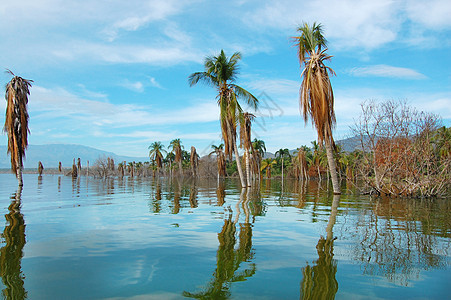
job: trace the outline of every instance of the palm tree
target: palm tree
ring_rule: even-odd
[[[288,149],[286,148],[284,149],[278,149],[280,150],[276,151],[275,156],[282,160],[282,184],[283,186],[284,174],[284,160],[285,156],[291,157],[291,156]]]
[[[197,175],[197,170],[199,162],[199,156],[196,151],[196,148],[193,146],[191,146],[190,160],[190,164],[192,169],[193,176],[196,177]]]
[[[246,90],[234,83],[238,74],[238,68],[237,64],[241,57],[241,53],[235,52],[229,59],[222,49],[218,56],[210,56],[206,57],[204,64],[205,71],[193,73],[189,76],[189,83],[192,87],[200,81],[216,88],[218,92],[217,98],[220,109],[220,120],[222,135],[225,147],[225,155],[231,159],[233,152],[237,161],[237,165],[242,187],[246,186],[244,179],[243,174],[239,160],[239,155],[236,143],[236,133],[237,121],[242,110],[237,98],[242,98],[255,110],[258,105],[258,99]]]
[[[11,156],[11,168],[17,177],[19,186],[23,186],[22,172],[23,164],[23,159],[25,156],[25,150],[28,145],[28,135],[29,131],[28,124],[29,116],[27,111],[28,97],[32,81],[16,76],[9,70],[6,72],[14,77],[10,81],[6,86],[6,90],[5,97],[7,102],[5,124],[3,130],[8,134],[8,142],[7,151]]]
[[[163,162],[167,164],[169,164],[169,174],[172,178],[172,162],[175,161],[175,154],[172,152],[168,152]]]
[[[161,153],[167,153],[165,149],[164,151],[164,145],[160,142],[158,141],[153,143],[147,148],[150,149],[149,156],[150,160],[154,162],[156,165],[159,171],[162,166],[163,158],[163,154]]]
[[[298,176],[302,181],[308,179],[308,164],[307,151],[304,149],[307,147],[301,147],[297,149],[296,159],[295,157],[296,169],[299,171]]]
[[[254,174],[259,174],[258,178],[260,178],[260,171],[262,159],[266,151],[265,143],[263,140],[259,140],[255,138],[252,143],[253,153],[253,157],[254,165],[253,163],[254,169]]]
[[[276,164],[276,160],[270,159],[272,158],[267,158],[262,161],[261,170],[262,171],[266,170],[266,176],[267,178],[271,178],[271,168]]]
[[[173,152],[175,155],[175,162],[177,162],[179,166],[179,171],[181,175],[182,173],[182,151],[183,147],[181,144],[181,140],[177,138],[178,139],[174,139],[170,142],[169,147],[169,148],[173,149],[170,151]]]
[[[240,146],[244,147],[245,153],[245,160],[247,180],[247,186],[251,186],[251,181],[250,156],[249,158],[251,151],[252,147],[251,136],[251,124],[252,120],[256,117],[252,114],[247,112],[245,112],[241,115],[240,122]]]
[[[313,124],[317,130],[319,144],[325,144],[329,168],[332,180],[334,194],[341,194],[340,190],[335,161],[333,155],[334,140],[332,134],[332,129],[335,124],[334,103],[334,99],[333,92],[329,77],[335,74],[331,68],[325,65],[325,60],[330,60],[332,56],[326,55],[326,44],[327,42],[322,33],[322,25],[314,23],[311,27],[306,23],[297,29],[301,36],[295,37],[298,48],[299,61],[304,67],[301,76],[303,78],[300,91],[300,104],[305,122],[311,117]]]
[[[219,181],[220,176],[225,177],[226,175],[226,163],[225,156],[223,152],[224,146],[225,145],[221,143],[219,146],[213,145],[210,147],[214,150],[208,155],[215,153],[217,157],[218,180]]]

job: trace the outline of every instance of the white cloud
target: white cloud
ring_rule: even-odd
[[[247,13],[248,25],[252,27],[259,27],[264,29],[270,27],[279,28],[290,31],[294,37],[295,33],[295,28],[305,22],[311,22],[315,21],[323,23],[326,37],[336,42],[336,45],[343,48],[362,47],[370,49],[375,48],[392,41],[396,38],[401,21],[396,15],[399,10],[399,6],[397,2],[386,0],[377,1],[369,0],[354,0],[336,1],[332,0],[318,1],[305,1],[292,0],[288,1],[266,1],[263,7]]]
[[[254,89],[259,91],[263,91],[269,95],[274,94],[293,94],[295,95],[299,93],[300,83],[292,80],[284,79],[260,79],[249,83],[248,85],[250,89]]]
[[[397,67],[386,65],[376,65],[372,66],[353,68],[349,70],[349,73],[354,76],[363,77],[371,76],[382,77],[396,78],[405,79],[425,79],[426,76],[412,69],[407,68]]]
[[[144,87],[143,83],[139,81],[135,82],[130,82],[129,80],[125,80],[121,85],[128,89],[137,92],[142,92],[144,91]]]
[[[50,52],[55,56],[63,59],[74,60],[85,60],[102,61],[112,63],[145,63],[155,65],[161,65],[168,66],[186,62],[201,62],[203,58],[199,52],[194,49],[189,49],[182,46],[174,45],[153,47],[138,45],[108,45],[97,43],[90,43],[82,41],[76,42],[73,41],[57,46]]]
[[[154,87],[162,89],[164,88],[158,83],[154,77],[150,77],[149,80],[151,86]]]
[[[92,100],[81,98],[61,88],[49,89],[38,86],[34,86],[32,95],[30,97],[30,112],[36,115],[35,118],[44,119],[54,117],[66,117],[68,123],[76,121],[77,122],[83,120],[84,124],[93,124],[100,127],[107,126],[110,128],[120,128],[137,126],[156,125],[170,125],[179,124],[202,123],[217,121],[219,117],[219,109],[215,101],[196,102],[177,110],[164,111],[146,106],[141,106],[129,104],[114,104],[107,102]]]
[[[376,1],[370,0],[344,0],[338,1],[332,0],[310,1],[289,0],[283,1],[271,1],[251,1],[256,9],[245,11],[243,19],[247,25],[255,30],[267,30],[271,28],[289,33],[295,37],[295,28],[305,22],[311,23],[315,21],[323,24],[326,36],[337,48],[346,49],[358,48],[370,50],[378,48],[390,42],[407,40],[411,42],[416,41],[421,42],[420,36],[423,36],[423,32],[411,29],[411,36],[405,36],[403,30],[407,27],[422,27],[422,29],[444,30],[451,28],[451,3],[447,0],[434,0],[430,1],[414,0],[399,1],[385,0]]]
[[[431,0],[427,1],[417,0],[407,0],[405,3],[405,8],[408,16],[411,20],[424,26],[430,29],[442,29],[451,28],[451,2],[447,0]]]

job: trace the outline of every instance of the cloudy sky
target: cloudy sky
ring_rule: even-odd
[[[292,39],[296,34],[296,28],[305,21],[322,23],[329,47],[328,53],[334,56],[330,64],[337,74],[332,80],[336,99],[335,108],[337,118],[336,139],[348,137],[350,126],[359,113],[361,103],[368,99],[382,100],[393,99],[406,100],[418,109],[440,114],[446,127],[451,125],[451,3],[447,0],[388,0],[294,1],[238,0],[223,1],[203,0],[151,0],[147,1],[129,0],[76,0],[17,0],[4,2],[0,7],[0,69],[9,68],[17,75],[34,81],[29,102],[30,124],[30,144],[49,144],[53,143],[80,144],[129,156],[148,156],[147,146],[156,140],[167,145],[173,138],[180,138],[186,149],[195,146],[204,155],[212,144],[220,144],[219,112],[214,88],[200,85],[190,88],[186,79],[191,73],[203,70],[204,56],[217,54],[223,48],[228,56],[239,50],[242,54],[238,83],[260,98],[261,104],[254,127],[254,136],[265,141],[269,151],[307,145],[317,137],[309,122],[306,127],[300,116],[298,103],[300,79],[300,69]],[[0,78],[3,87],[12,77],[2,71]],[[7,139],[3,133],[0,137],[0,145],[6,145]],[[0,100],[0,109],[4,111],[6,102]],[[2,112],[0,122],[5,123]]]

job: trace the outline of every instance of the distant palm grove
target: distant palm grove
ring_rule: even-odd
[[[282,183],[288,178],[300,181],[317,180],[331,183],[331,193],[340,194],[346,185],[360,192],[384,196],[432,197],[449,195],[451,182],[451,128],[443,127],[439,116],[418,111],[401,101],[387,101],[380,103],[368,101],[362,103],[360,116],[350,130],[355,142],[354,148],[347,152],[335,141],[332,134],[335,124],[334,95],[330,79],[336,73],[325,64],[331,59],[321,25],[314,23],[310,25],[305,23],[297,29],[298,36],[293,39],[298,51],[298,62],[301,67],[301,75],[299,102],[302,116],[306,123],[310,120],[317,133],[318,139],[307,145],[300,144],[297,149],[280,148],[273,155],[266,152],[265,141],[251,137],[253,122],[257,116],[253,114],[259,106],[259,100],[249,91],[237,84],[241,54],[235,51],[229,58],[222,49],[217,56],[209,56],[205,58],[203,69],[188,76],[188,84],[193,87],[200,83],[215,89],[217,97],[211,100],[217,102],[220,112],[219,119],[222,139],[222,143],[200,153],[193,145],[186,145],[176,136],[168,145],[156,140],[148,146],[149,162],[115,162],[111,157],[100,157],[89,170],[89,162],[83,169],[79,158],[68,173],[63,170],[60,163],[58,172],[75,177],[85,175],[101,177],[115,176],[188,177],[192,178],[213,177],[219,181],[227,177],[238,177],[242,188],[259,185],[262,179],[280,178]],[[10,71],[13,78],[6,86],[7,109],[4,130],[8,135],[8,152],[11,156],[11,168],[22,186],[22,161],[27,146],[28,122],[27,102],[32,81],[16,76]],[[40,162],[39,173],[43,173],[44,167]],[[251,111],[244,111],[242,107],[248,107]]]

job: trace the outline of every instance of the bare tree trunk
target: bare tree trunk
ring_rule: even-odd
[[[329,169],[332,180],[333,189],[333,193],[337,195],[341,194],[338,178],[335,160],[334,161],[332,146],[330,142],[331,141],[326,140],[325,143],[326,152],[328,161]]]
[[[282,156],[282,187],[283,189],[284,175],[284,165],[283,154]]]
[[[245,180],[243,174],[243,173],[240,162],[238,150],[236,143],[236,141],[234,137],[233,140],[233,145],[236,159],[237,167],[240,178],[241,183],[241,187],[245,188],[246,186]]]

